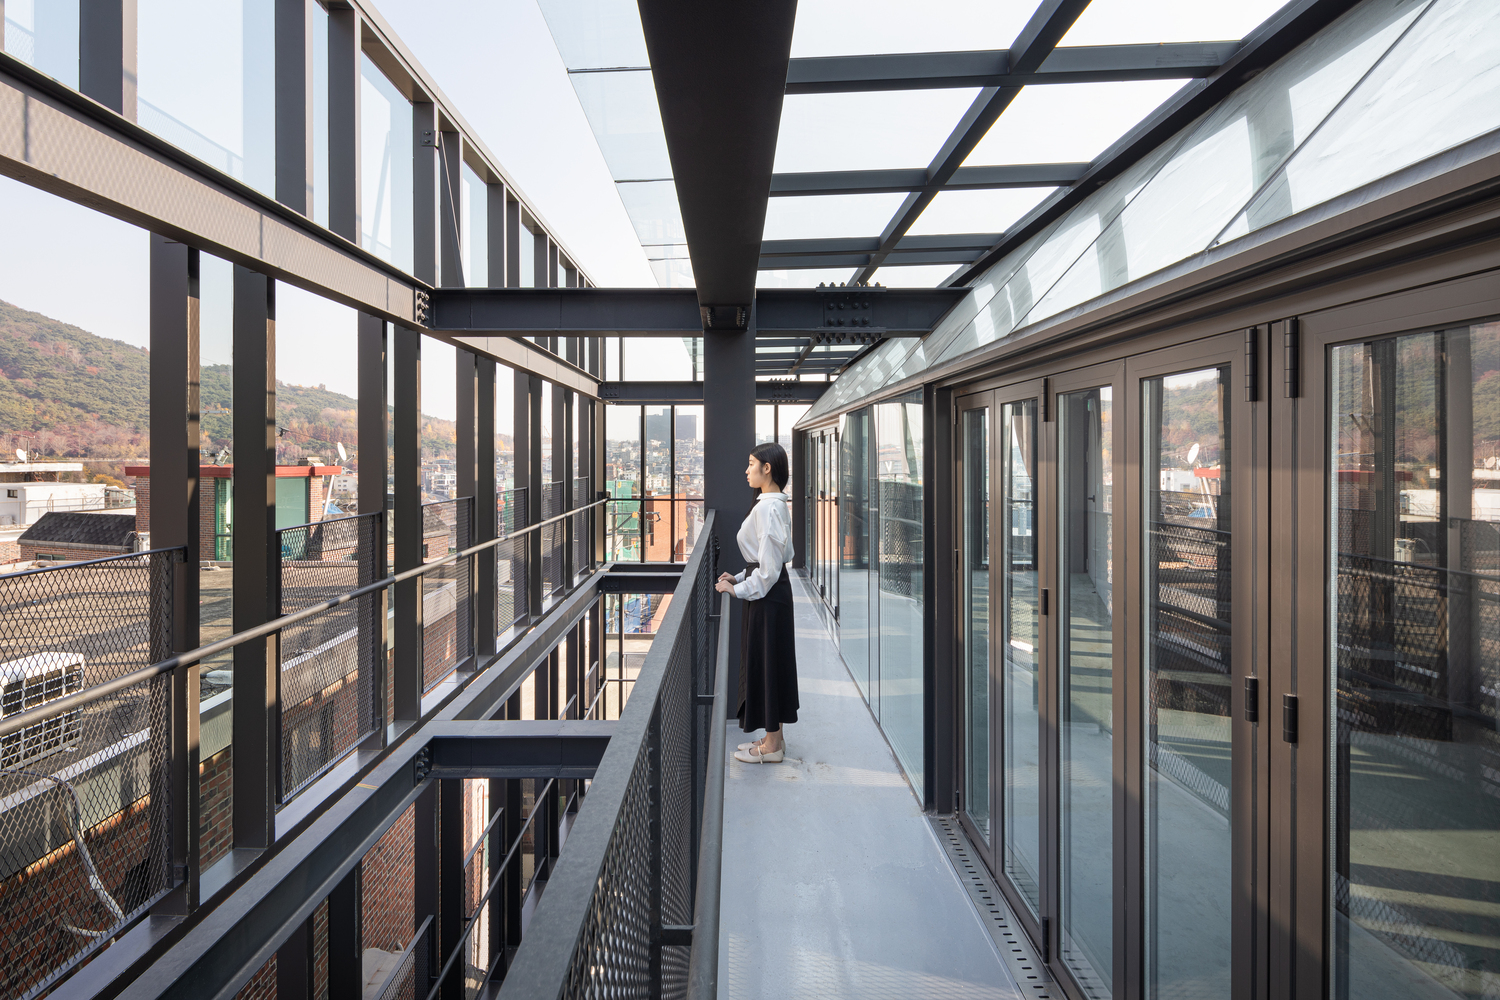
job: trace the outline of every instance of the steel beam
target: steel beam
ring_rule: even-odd
[[[974,280],[1000,259],[1078,204],[1084,197],[1130,167],[1242,85],[1354,6],[1357,0],[1292,0],[1244,39],[1229,58],[1208,78],[1189,84],[1109,148],[1073,187],[1044,203],[1011,228],[993,248],[952,278],[950,284],[961,285]]]
[[[498,358],[503,340],[525,337],[591,336],[700,336],[704,333],[694,291],[678,289],[611,289],[589,288],[535,289],[472,289],[436,289],[432,294],[432,325],[462,344],[487,345]],[[924,335],[963,294],[960,290],[923,288],[897,289],[828,288],[804,289],[763,289],[756,292],[757,335],[824,329],[856,315],[850,303],[867,303],[857,314],[887,336]],[[584,394],[597,397],[597,384],[583,371],[559,361],[558,374],[574,373],[594,386]],[[558,379],[562,384],[579,392],[576,386]],[[711,330],[709,340],[722,333]]]
[[[929,171],[923,168],[851,170],[780,173],[773,175],[770,196],[777,197],[906,192],[919,191],[930,184]],[[1089,163],[1068,162],[1062,163],[958,167],[946,183],[946,189],[977,190],[1064,186],[1074,183],[1089,170]]]
[[[1232,41],[1084,46],[1057,48],[1032,73],[1014,71],[1010,50],[931,52],[797,58],[789,62],[785,93],[800,94],[1058,84],[1086,82],[1115,82],[1206,77],[1232,56],[1240,43]]]
[[[880,248],[854,276],[856,282],[868,282],[877,270],[935,197],[946,185],[980,141],[1022,89],[1022,85],[1012,82],[982,89],[927,169],[928,182],[921,190],[910,193],[882,233]],[[1090,0],[1043,0],[1008,51],[1009,69],[1012,74],[1026,75],[1034,73],[1052,53],[1055,46],[1087,6]]]
[[[424,729],[432,735],[428,746],[433,778],[534,778],[591,779],[618,723],[611,721],[583,720],[543,721],[467,721],[432,723]]]
[[[685,234],[701,306],[747,310],[755,296],[756,260],[764,226],[767,193],[773,168],[776,130],[780,122],[796,7],[795,0],[767,0],[754,4],[702,4],[693,0],[642,0],[639,6],[641,24],[650,61]]]

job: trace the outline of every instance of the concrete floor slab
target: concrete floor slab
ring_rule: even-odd
[[[858,997],[864,1000],[966,997],[1007,1000],[1022,995],[954,872],[845,667],[801,579],[794,576],[800,701],[799,722],[787,728],[788,761],[757,766],[729,759],[726,787],[719,996],[732,1000]],[[727,751],[746,739],[731,723]]]

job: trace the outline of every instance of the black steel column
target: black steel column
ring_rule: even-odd
[[[460,132],[444,130],[440,134],[439,188],[439,254],[441,285],[449,287],[480,286],[484,284],[484,277],[464,274],[461,240],[461,223],[459,218],[462,202],[461,198],[463,139]]]
[[[315,954],[314,931],[314,917],[309,916],[278,949],[276,955],[276,968],[277,1000],[318,1000],[314,987]]]
[[[387,575],[390,513],[386,512],[387,481],[387,347],[386,324],[378,318],[362,312],[357,315],[357,430],[355,457],[358,480],[357,493],[358,514],[380,514],[379,523],[369,530],[368,543],[373,547],[372,558],[359,561],[361,586]],[[359,663],[373,666],[372,709],[378,731],[371,750],[385,744],[390,713],[386,656],[388,633],[388,590],[373,600],[374,631],[361,630],[359,637]]]
[[[363,993],[362,942],[362,861],[341,880],[328,897],[328,1000],[362,1000]]]
[[[279,202],[305,215],[311,215],[313,203],[313,168],[314,78],[312,6],[303,0],[275,0],[275,194]]]
[[[328,198],[328,224],[331,231],[357,244],[360,239],[361,221],[360,216],[361,160],[360,156],[361,24],[359,11],[348,7],[336,7],[328,10],[328,191],[320,196]]]
[[[493,358],[480,357],[476,359],[475,397],[476,427],[475,482],[473,491],[476,529],[474,544],[497,538],[497,498],[495,443],[495,413],[496,363]],[[496,653],[497,547],[478,557],[475,576],[476,627],[478,638],[476,652],[481,655]]]
[[[439,206],[440,173],[437,106],[419,97],[412,102],[413,125],[413,210],[414,214],[413,259],[413,276],[431,285],[438,286]]]
[[[79,91],[133,122],[137,119],[137,0],[79,0]]]
[[[522,236],[521,217],[521,207],[519,201],[506,196],[505,202],[504,238],[506,247],[503,286],[508,287],[521,287],[520,249]]]
[[[535,525],[543,519],[543,462],[541,436],[542,378],[526,375],[528,416],[525,422],[529,440],[528,454],[530,461],[527,470],[528,495],[527,525]],[[539,616],[542,610],[544,591],[543,580],[544,576],[542,538],[546,531],[542,529],[529,533],[527,546],[530,570],[528,577],[529,591],[528,607],[532,617]]]
[[[484,275],[471,275],[469,279],[472,284],[495,288],[507,286],[509,248],[506,191],[502,183],[488,183],[486,187],[487,243],[488,273]]]
[[[467,916],[464,912],[464,836],[463,779],[443,779],[438,782],[438,951],[434,965],[439,968],[458,946]],[[442,984],[440,995],[444,1000],[462,1000],[465,996],[465,963],[459,962]]]
[[[721,545],[720,569],[734,573],[745,566],[734,537],[753,499],[744,479],[747,458],[754,445],[755,402],[755,309],[752,305],[747,331],[707,330],[704,335],[704,441],[713,443],[704,453],[704,491],[706,507],[718,512],[714,531]],[[740,648],[739,615],[730,615],[730,649]],[[736,656],[730,658],[729,691],[737,690],[739,668]],[[737,706],[729,704],[731,715]]]
[[[173,605],[167,622],[153,622],[153,628],[168,627],[165,648],[180,653],[199,646],[199,416],[199,300],[197,251],[153,233],[150,246],[150,406],[152,510],[156,517],[150,531],[152,548],[186,547],[183,559],[170,565]],[[199,665],[174,670],[171,683],[171,832],[173,881],[183,880],[184,896],[167,903],[172,912],[183,912],[197,905],[199,868]]]
[[[519,946],[522,932],[523,870],[522,851],[518,848],[512,856],[505,876],[504,899],[504,916],[505,940],[507,948]],[[506,850],[520,838],[524,820],[522,779],[513,779],[505,783],[505,803],[506,815],[504,821]],[[505,718],[517,721],[523,716],[520,691],[509,697],[505,711]]]
[[[553,469],[560,486],[561,494],[558,513],[574,508],[573,483],[575,474],[573,463],[573,423],[574,411],[572,391],[553,385],[554,420],[554,452]],[[573,519],[569,518],[559,524],[558,536],[561,540],[559,578],[565,590],[571,589],[574,578],[573,565]]]
[[[470,544],[474,543],[480,517],[475,501],[476,475],[476,356],[471,352],[456,348],[454,353],[455,383],[455,408],[456,464],[455,497],[468,497],[470,501]],[[468,648],[478,651],[477,621],[474,613],[475,573],[472,559],[469,567],[468,620],[471,633]],[[472,661],[467,658],[459,664],[459,669],[472,669]]]
[[[421,565],[423,532],[419,468],[420,464],[419,428],[421,373],[421,333],[399,325],[394,327],[394,450],[393,461],[395,538],[395,572],[401,572]],[[420,718],[422,687],[422,580],[412,579],[395,586],[394,685],[393,720],[397,726]]]
[[[236,264],[233,275],[233,377],[234,489],[232,617],[234,632],[246,631],[274,617],[280,609],[272,606],[281,560],[275,532],[275,460],[276,456],[275,337],[274,280]],[[276,709],[277,639],[273,637],[241,644],[233,649],[234,695],[232,702],[232,773],[234,846],[238,848],[269,848],[274,836],[274,806],[279,768]]]

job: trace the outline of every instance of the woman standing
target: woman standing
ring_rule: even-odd
[[[786,451],[777,443],[758,445],[750,454],[746,474],[747,483],[760,494],[737,534],[736,540],[747,567],[737,575],[722,573],[715,590],[733,594],[744,601],[737,715],[742,731],[751,732],[764,727],[766,734],[761,740],[740,745],[734,757],[748,763],[776,763],[784,760],[785,743],[782,724],[796,722],[798,709],[793,600],[785,565],[793,556],[789,499],[783,491],[790,475]]]

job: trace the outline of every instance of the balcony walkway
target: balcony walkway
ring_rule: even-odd
[[[815,610],[804,580],[794,575],[801,720],[787,729],[788,761],[778,765],[749,765],[730,759],[726,786],[720,970],[720,996],[729,1000],[820,998],[915,1000],[919,998],[1017,998],[1021,994],[957,878]],[[727,750],[748,739],[731,723]]]

